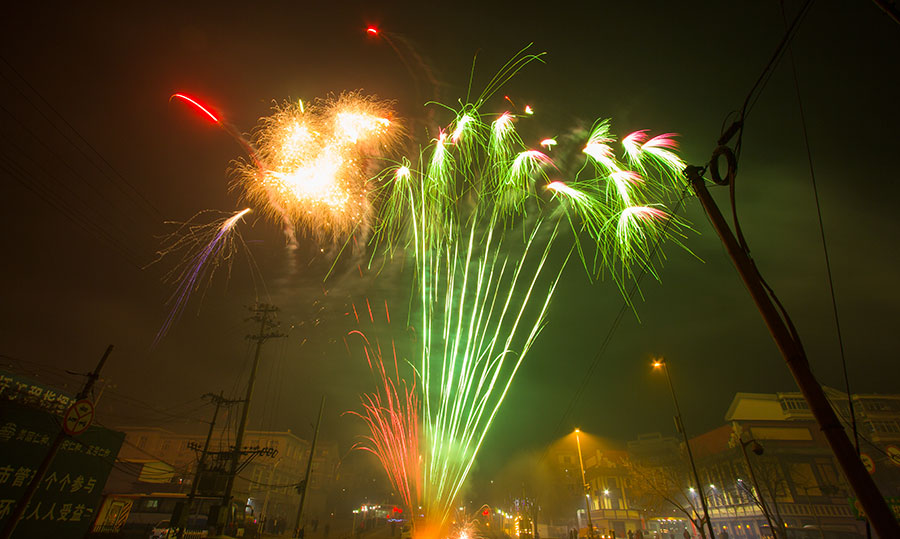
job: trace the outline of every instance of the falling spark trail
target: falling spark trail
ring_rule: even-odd
[[[201,288],[204,278],[211,279],[217,266],[229,262],[236,250],[234,243],[237,223],[252,209],[246,208],[227,218],[218,220],[208,224],[198,225],[184,224],[179,230],[169,237],[162,250],[158,253],[160,257],[186,248],[189,253],[183,261],[181,271],[173,270],[169,276],[178,275],[176,290],[170,298],[171,309],[154,340],[153,345],[157,345],[180,316],[193,293]],[[192,253],[194,245],[205,245],[197,252]]]
[[[377,380],[375,393],[363,395],[361,414],[371,433],[361,446],[377,455],[407,507],[423,504],[426,517],[418,535],[444,533],[455,502],[522,363],[546,323],[549,306],[566,264],[577,257],[591,278],[610,277],[621,290],[639,268],[653,274],[662,256],[648,246],[680,237],[683,223],[663,209],[684,188],[683,167],[672,133],[651,137],[648,130],[635,131],[621,139],[621,156],[609,120],[596,121],[583,144],[579,170],[562,170],[548,154],[525,145],[517,125],[540,117],[530,105],[520,110],[509,96],[499,99],[498,90],[528,64],[542,58],[522,51],[501,68],[478,96],[461,101],[453,119],[438,129],[428,126],[434,138],[415,154],[395,159],[395,143],[401,132],[388,104],[353,92],[315,102],[311,107],[286,101],[261,120],[249,150],[252,162],[237,165],[237,183],[254,207],[284,224],[287,233],[355,245],[360,238],[387,260],[409,256],[414,270],[409,327],[415,330],[412,379],[406,382],[397,363],[397,347],[391,342],[395,372],[385,368],[380,341],[371,342],[361,330],[349,334],[363,339],[366,360]],[[227,219],[205,248],[191,260],[191,270],[183,272],[176,299],[195,289],[209,261],[223,257],[239,215]],[[387,34],[371,26],[367,34],[387,41],[412,73],[410,65]],[[548,151],[558,144],[555,138],[544,138],[539,144]],[[365,299],[370,323],[375,324],[377,310]],[[379,173],[372,167],[375,158],[390,164]],[[353,318],[360,324],[360,310],[352,303]],[[503,105],[499,110],[487,111],[488,105]]]
[[[497,115],[481,111],[493,91],[526,63],[515,59],[507,64],[476,102],[462,103],[456,114],[416,159],[403,159],[380,174],[373,241],[392,255],[404,247],[416,262],[416,315],[420,332],[416,373],[421,400],[422,501],[429,529],[443,529],[478,452],[525,357],[546,322],[546,313],[566,263],[574,252],[592,276],[606,271],[620,287],[636,266],[653,268],[647,245],[680,230],[661,204],[674,198],[675,186],[658,178],[679,175],[673,140],[667,135],[658,140],[642,138],[646,131],[627,138],[624,160],[611,148],[615,140],[608,120],[596,122],[584,146],[585,165],[564,182],[550,177],[563,173],[547,154],[525,146],[515,124],[524,119],[507,111]],[[572,242],[557,242],[567,224],[571,225]],[[549,149],[557,140],[544,138],[541,145]],[[538,186],[553,193],[547,201]],[[649,166],[628,166],[632,162]]]
[[[376,379],[376,392],[361,395],[362,412],[349,412],[363,420],[370,432],[355,447],[372,453],[378,458],[392,485],[398,493],[408,514],[413,514],[420,502],[421,489],[419,401],[415,382],[410,384],[400,376],[396,348],[391,338],[391,349],[393,354],[394,374],[389,374],[385,367],[380,345],[377,341],[374,346],[361,330],[353,330],[347,336],[357,335],[362,339],[365,356],[370,370]],[[370,321],[375,327],[376,323],[373,316]],[[384,308],[387,315],[387,301]],[[366,297],[366,304],[371,304]]]

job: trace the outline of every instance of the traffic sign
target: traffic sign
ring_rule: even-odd
[[[887,453],[890,458],[891,463],[897,466],[900,466],[900,448],[892,445],[887,447],[886,450]]]
[[[78,400],[68,408],[63,419],[63,429],[65,433],[71,436],[76,436],[81,434],[86,431],[91,424],[94,416],[94,406],[92,402],[86,399]]]
[[[875,469],[875,464],[873,459],[868,455],[862,452],[859,456],[866,470],[870,475],[874,473]]]

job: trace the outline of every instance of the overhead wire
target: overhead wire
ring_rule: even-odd
[[[772,75],[795,37],[800,24],[809,12],[814,0],[805,0],[777,46],[773,54],[747,95],[738,114],[738,119],[726,130],[722,133],[718,142],[721,149],[736,133],[737,137],[734,147],[734,169],[729,186],[729,195],[734,231],[741,249],[746,253],[758,281],[765,289],[781,316],[799,353],[805,356],[805,352],[798,332],[786,309],[771,287],[758,270],[741,227],[737,209],[736,192],[736,180],[739,167],[746,117],[760,97]]]
[[[117,399],[128,403],[132,406],[138,406],[165,417],[170,418],[185,419],[193,421],[206,422],[189,415],[205,405],[200,398],[194,397],[165,408],[159,408],[133,396],[122,393],[108,387],[103,387],[103,395],[108,398]],[[39,362],[20,358],[0,353],[0,357],[20,365],[14,369],[22,372],[27,376],[35,378],[50,385],[60,385],[55,382],[44,380],[41,372],[21,367],[28,364],[32,368],[41,369],[54,375],[69,377],[70,381],[75,376],[84,376],[64,369]],[[189,410],[176,413],[174,411],[188,405],[197,404],[199,401],[199,406],[195,406]],[[12,363],[8,367],[16,367]]]
[[[0,358],[8,361],[11,363],[0,364],[1,366],[52,386],[56,389],[61,389],[68,388],[69,384],[74,384],[75,376],[67,370],[61,368],[0,353]]]
[[[109,394],[108,398],[119,400],[123,407],[128,406],[130,407],[139,406],[155,415],[155,417],[151,417],[136,415],[129,416],[127,413],[106,412],[107,415],[118,418],[134,418],[143,420],[146,422],[169,422],[176,421],[181,422],[204,423],[209,423],[205,420],[192,415],[205,407],[206,403],[202,402],[196,403],[197,399],[193,399],[181,405],[172,407],[168,410],[173,410],[186,404],[193,404],[191,408],[176,413],[169,411],[159,409],[149,404],[134,398],[112,392],[110,389],[104,389],[104,396]]]
[[[599,364],[607,349],[626,312],[632,308],[632,299],[639,290],[641,282],[649,271],[644,267],[634,281],[619,310],[582,379],[581,383],[570,400],[567,407],[553,431],[553,439],[561,431],[568,417],[577,404],[585,390],[589,385],[595,370]],[[662,245],[662,239],[673,221],[681,210],[690,188],[685,188],[677,203],[673,214],[667,222],[663,232],[657,240],[648,258],[654,258]],[[553,442],[551,441],[547,446],[540,460],[544,460],[548,454]]]
[[[111,165],[106,158],[55,108],[5,57],[0,57],[7,70],[0,69],[0,79],[18,95],[19,99],[5,100],[1,107],[4,114],[11,120],[4,123],[16,128],[23,136],[17,138],[9,128],[3,131],[4,144],[0,168],[67,219],[75,223],[91,236],[106,244],[137,268],[142,269],[144,257],[134,248],[141,243],[125,236],[122,220],[141,230],[149,224],[141,220],[135,212],[126,210],[119,200],[111,200],[112,191],[102,191],[92,179],[97,171],[134,205],[155,221],[160,212],[148,202],[142,204],[138,201],[147,199]],[[38,133],[38,123],[23,120],[25,113],[36,112],[65,143],[49,142],[45,126],[41,125],[44,134]],[[76,165],[65,153],[73,148],[79,153],[93,172],[84,173],[84,164]],[[58,168],[75,181],[63,181],[47,167]],[[25,106],[24,112],[16,113],[11,108],[15,101]],[[21,147],[23,142],[40,151],[38,155]],[[150,238],[153,234],[139,234],[139,238]],[[18,83],[7,74],[15,73]],[[76,185],[81,187],[81,192],[74,189]],[[30,88],[30,94],[21,87]],[[123,183],[128,186],[129,190],[122,188]]]
[[[729,130],[736,129],[738,140],[735,146],[736,157],[739,157],[743,132],[743,122],[766,86],[775,66],[779,63],[785,52],[786,48],[794,38],[802,20],[808,13],[814,0],[806,0],[784,35],[762,72],[749,91],[738,114],[738,118],[729,129],[723,129],[723,139]],[[639,288],[640,282],[646,274],[645,268],[635,281],[599,348],[582,381],[554,430],[554,438],[563,426],[568,416],[574,408],[588,384],[594,371],[603,355],[629,306],[630,299]],[[799,346],[799,337],[785,309],[769,286],[760,275],[760,279],[781,312]],[[731,181],[731,200],[736,232],[742,247],[749,254],[749,248],[744,240],[737,217],[734,190],[734,182]],[[547,446],[540,460],[543,461],[549,453],[552,441]],[[679,209],[688,193],[687,188],[678,203]],[[660,246],[658,241],[653,252]],[[676,208],[675,215],[680,211]],[[720,138],[720,145],[724,143]]]
[[[745,120],[758,100],[787,49],[786,48],[794,38],[802,20],[807,16],[814,0],[806,0],[786,31],[782,39],[777,46],[773,54],[750,90],[747,94],[743,103],[737,114],[738,116],[729,129],[723,129],[719,143],[724,145],[728,140],[723,140],[731,129],[736,129],[737,138],[734,151],[735,157],[735,170],[739,168]],[[738,218],[735,196],[736,173],[729,186],[732,214],[735,231],[739,244],[749,255],[749,248],[745,240]]]
[[[139,257],[118,239],[109,232],[109,228],[98,223],[78,209],[74,207],[62,197],[41,183],[22,166],[0,155],[0,168],[6,172],[39,198],[58,211],[62,215],[83,229],[84,231],[109,247],[126,261],[138,269],[142,268]]]
[[[29,102],[32,106],[61,135],[104,175],[124,194],[130,198],[137,206],[141,206],[153,213],[156,218],[162,218],[162,213],[136,186],[127,179],[60,113],[29,80],[25,77],[4,57],[0,54],[0,59],[7,67],[68,129],[72,133],[78,138],[83,145],[90,149],[91,153],[105,165],[106,169],[95,162],[93,158],[78,144],[53,122],[49,115],[12,81],[0,71],[0,76],[24,98]],[[112,172],[115,178],[107,174],[107,170]],[[121,187],[123,184],[129,188],[127,190]]]
[[[137,478],[143,475],[140,470],[135,470],[122,466],[129,461],[120,460],[118,451],[115,456],[96,456],[111,466],[111,469],[115,469],[126,475]],[[174,474],[176,472],[184,474],[190,469],[177,466],[166,461],[158,456],[151,453],[124,438],[123,439],[122,445],[128,445],[144,455],[151,457],[157,461],[172,468]],[[68,439],[84,448],[87,445],[78,437],[66,435]],[[62,431],[61,418],[53,416],[51,421]],[[95,419],[92,423],[110,431],[115,432],[115,430],[105,426]]]
[[[840,360],[845,387],[844,390],[847,395],[852,427],[857,455],[860,451],[859,434],[852,396],[838,307],[834,285],[834,281],[823,218],[822,211],[811,148],[805,112],[792,45],[788,44],[788,51],[796,96],[812,189],[816,207],[817,217],[825,265],[840,356]],[[783,0],[780,3],[783,23],[787,25]]]

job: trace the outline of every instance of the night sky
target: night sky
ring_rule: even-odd
[[[308,243],[291,255],[277,224],[260,218],[241,230],[257,269],[240,253],[229,275],[222,269],[157,347],[151,346],[173,289],[162,280],[177,260],[166,258],[147,268],[172,221],[185,221],[201,210],[233,211],[244,206],[229,188],[229,164],[242,150],[226,135],[168,97],[177,90],[200,96],[247,133],[276,101],[358,89],[395,101],[401,116],[422,114],[410,75],[387,44],[366,37],[365,26],[374,23],[412,42],[440,81],[439,96],[450,104],[463,96],[472,61],[477,54],[475,86],[483,85],[505,60],[530,42],[547,64],[532,64],[501,92],[534,107],[548,137],[608,116],[617,134],[643,128],[681,133],[682,157],[691,164],[706,162],[729,112],[737,110],[785,31],[779,4],[773,2],[601,2],[589,9],[544,2],[539,8],[420,4],[335,3],[333,8],[293,3],[133,8],[124,3],[49,6],[20,2],[0,24],[2,144],[0,352],[10,364],[39,363],[48,379],[64,380],[58,369],[89,371],[109,343],[116,347],[102,376],[111,384],[98,409],[107,426],[167,423],[165,414],[206,417],[197,397],[206,392],[240,393],[252,358],[246,307],[258,299],[278,304],[288,338],[265,345],[250,428],[290,429],[309,437],[320,397],[328,394],[324,432],[348,449],[361,424],[342,412],[358,408],[358,394],[374,387],[359,348],[349,355],[342,336],[357,325],[346,314],[350,299],[403,310],[408,290],[390,274],[361,276],[350,260],[322,287],[331,247]],[[482,450],[474,476],[484,481],[516,451],[538,451],[579,425],[585,432],[624,441],[646,432],[674,433],[670,398],[663,377],[650,371],[651,356],[666,355],[690,433],[718,427],[735,392],[796,391],[787,368],[696,200],[688,199],[683,213],[695,230],[684,241],[693,254],[668,245],[660,282],[645,278],[635,313],[625,312],[606,347],[601,347],[623,304],[622,296],[611,282],[590,283],[576,263],[568,267],[550,310],[549,324],[528,357]],[[899,236],[895,205],[900,189],[896,170],[900,29],[871,2],[817,1],[793,41],[853,392],[899,393],[897,359]],[[784,57],[748,118],[737,188],[738,214],[756,262],[793,317],[820,382],[842,389],[841,361],[789,56]],[[597,362],[585,390],[564,417],[589,370]],[[726,212],[727,190],[715,187],[714,194]],[[388,330],[398,340],[410,337],[396,323]],[[168,428],[203,428],[180,420]],[[503,112],[500,97],[487,108]],[[790,18],[800,2],[787,1]]]

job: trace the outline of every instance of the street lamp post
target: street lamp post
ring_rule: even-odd
[[[585,494],[586,512],[588,523],[588,537],[592,539],[594,535],[592,522],[590,504],[591,506],[591,500],[589,486],[586,481],[582,455],[580,444],[580,429],[575,428],[577,450],[578,452],[580,468],[582,480],[583,493]]]
[[[653,361],[653,368],[663,368],[673,400],[676,416],[676,427],[682,435],[686,448],[695,482],[696,483],[707,527],[709,530],[711,539],[715,539],[715,533],[709,516],[707,502],[699,476],[696,467],[691,448],[684,426],[680,409],[671,379],[666,360],[661,357]]]
[[[776,528],[773,524],[772,520],[765,502],[754,470],[748,456],[747,449],[748,445],[753,444],[752,450],[757,455],[762,455],[764,450],[757,440],[752,439],[745,441],[741,437],[737,437],[735,441],[740,444],[745,462],[748,468],[756,493],[761,508],[772,532],[773,537],[777,539]]]

